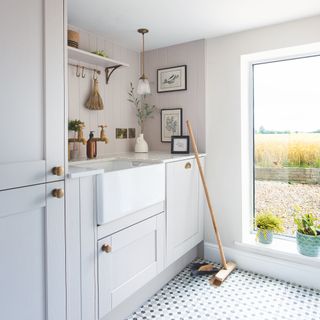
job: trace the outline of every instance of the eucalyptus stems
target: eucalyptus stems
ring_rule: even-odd
[[[152,118],[154,113],[157,109],[155,105],[149,105],[148,103],[144,102],[144,96],[141,96],[141,98],[137,97],[134,93],[134,88],[132,82],[130,82],[130,89],[128,93],[129,97],[128,100],[130,102],[135,106],[136,110],[136,116],[138,121],[138,125],[139,125],[141,129],[141,133],[145,132],[144,131],[144,124],[147,119]]]

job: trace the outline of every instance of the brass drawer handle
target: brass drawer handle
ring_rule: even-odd
[[[62,189],[54,189],[52,192],[52,196],[56,198],[62,198],[64,195],[64,190]]]
[[[57,166],[59,167],[54,167],[52,170],[52,172],[54,175],[61,176],[64,174],[64,168],[61,166]]]
[[[190,162],[187,162],[185,165],[185,169],[190,169],[192,167]]]
[[[110,253],[112,250],[112,246],[108,244],[104,244],[101,249],[103,251],[107,253]]]

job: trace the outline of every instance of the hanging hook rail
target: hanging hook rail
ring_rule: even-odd
[[[79,77],[80,77],[79,67],[77,64],[76,69],[76,76]]]
[[[81,68],[82,70],[82,78],[86,77],[85,76],[84,70],[87,70],[92,71],[97,74],[100,75],[101,73],[101,71],[97,69],[86,67],[82,65],[69,63],[69,65],[77,68],[76,76],[79,77],[81,76],[79,69]]]

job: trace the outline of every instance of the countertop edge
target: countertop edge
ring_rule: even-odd
[[[188,155],[184,155],[186,156],[181,155],[181,157],[172,158],[168,159],[158,160],[164,163],[180,161],[191,159],[194,159],[195,158],[195,154],[190,154]],[[202,157],[206,157],[206,154],[204,153],[203,153],[199,154],[200,159]]]
[[[104,169],[97,169],[85,168],[84,162],[91,160],[81,160],[77,161],[69,162],[68,172],[67,175],[67,179],[75,179],[79,178],[92,176],[104,173]],[[172,162],[183,161],[195,158],[195,154],[175,154],[174,156],[171,154],[155,153],[154,158],[144,159],[140,160],[147,161],[158,161],[165,164]],[[120,154],[116,155],[107,155],[96,160],[110,159],[114,159],[115,157],[119,159],[138,160],[135,156],[135,154]],[[198,157],[206,157],[207,153],[200,153]],[[157,159],[157,155],[163,157],[167,156],[172,158],[167,158]],[[83,165],[84,166],[80,166],[80,164]]]

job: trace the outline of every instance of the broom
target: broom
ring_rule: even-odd
[[[196,160],[199,170],[209,210],[215,233],[216,240],[218,245],[221,261],[223,268],[219,271],[212,277],[210,281],[212,285],[216,286],[220,286],[222,283],[230,274],[236,267],[236,264],[233,262],[227,262],[225,258],[224,252],[214,212],[210,197],[205,178],[201,164],[198,151],[193,132],[192,127],[189,121],[186,121],[187,126],[191,140],[192,145],[195,155]],[[200,266],[198,270],[199,273],[206,273],[214,271],[215,269],[212,264],[206,264]]]
[[[85,105],[86,107],[87,108],[91,110],[103,110],[104,107],[102,99],[99,93],[98,82],[97,77],[96,79],[94,75],[93,80],[93,89]]]

